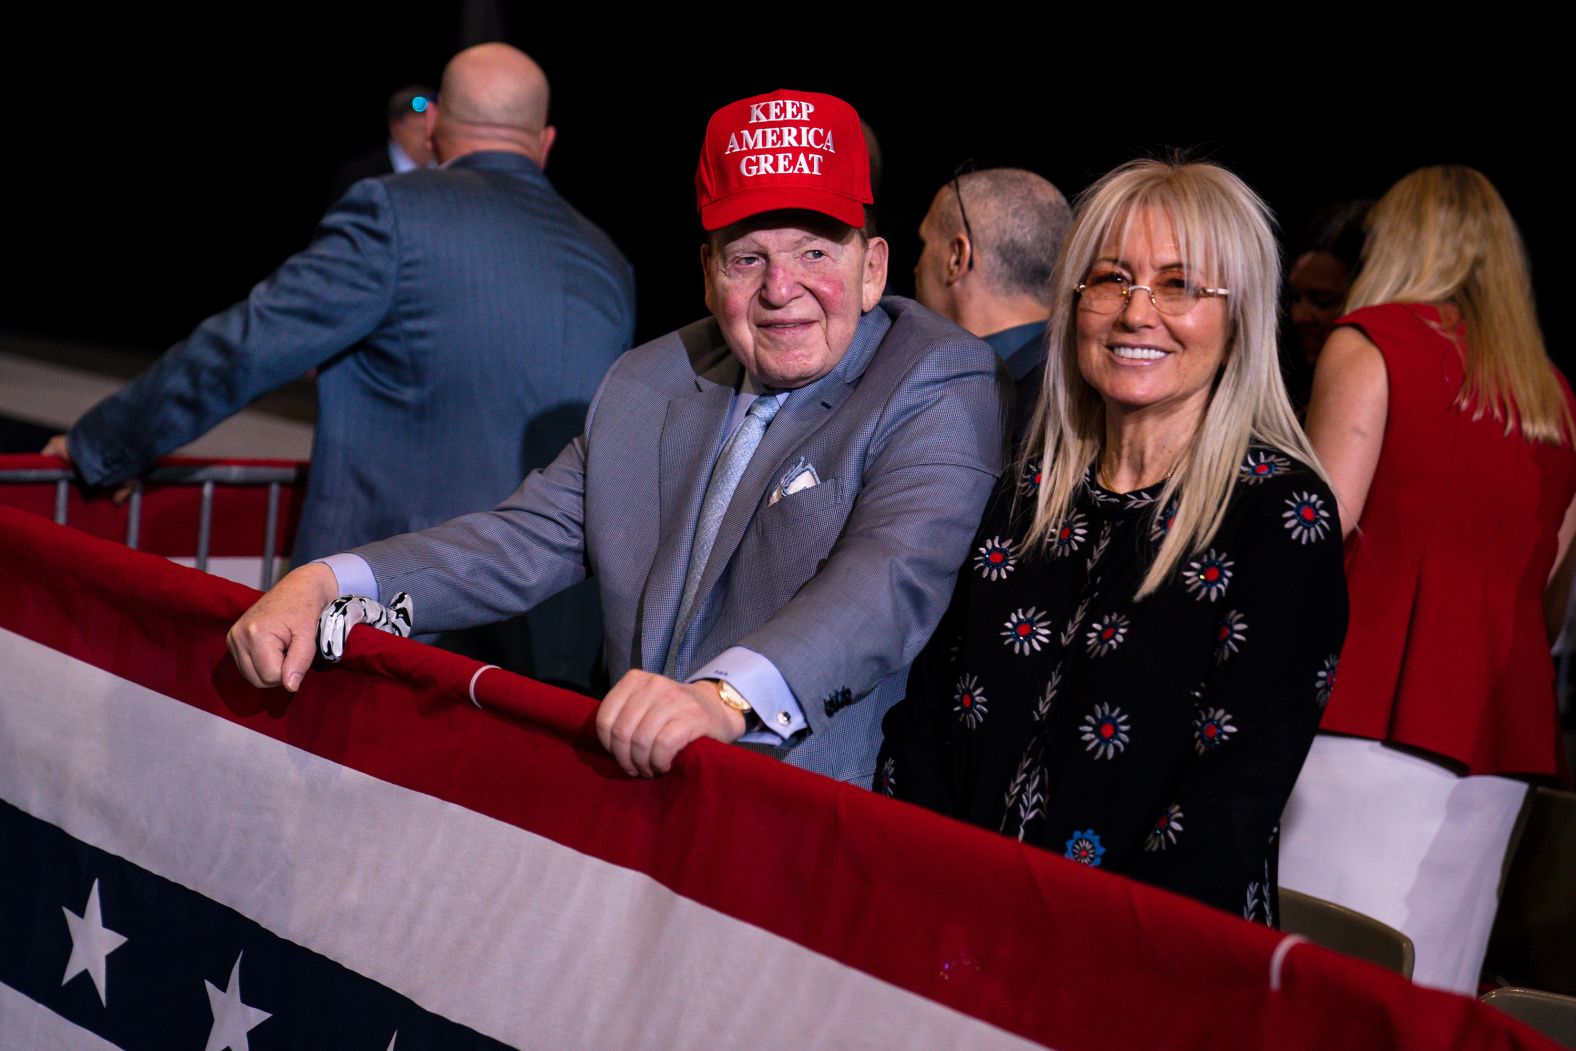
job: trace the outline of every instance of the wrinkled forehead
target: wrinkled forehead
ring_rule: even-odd
[[[849,244],[862,240],[861,231],[829,217],[810,211],[790,210],[764,213],[706,234],[706,242],[714,252],[749,247],[759,249],[784,248],[814,240],[822,240],[837,244]]]

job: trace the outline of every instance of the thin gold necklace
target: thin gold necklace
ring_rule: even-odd
[[[1118,491],[1109,483],[1106,471],[1103,452],[1096,462],[1096,478],[1101,487],[1112,492]],[[1142,485],[1131,491],[1137,491],[1170,480],[1175,471],[1180,459],[1179,455],[1173,462],[1162,478],[1147,485]]]

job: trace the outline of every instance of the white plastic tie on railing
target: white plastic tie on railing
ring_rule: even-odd
[[[1282,970],[1286,956],[1295,945],[1303,943],[1307,940],[1300,935],[1285,935],[1277,945],[1272,955],[1269,973],[1269,990],[1274,991],[1279,991],[1282,984]]]
[[[484,672],[488,670],[498,670],[498,666],[489,664],[477,669],[469,682],[468,689],[469,698],[472,704],[480,710],[484,710],[477,699],[475,689],[477,681]]]

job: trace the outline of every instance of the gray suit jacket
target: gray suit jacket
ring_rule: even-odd
[[[840,779],[870,783],[883,713],[903,692],[907,667],[940,618],[1002,459],[1007,384],[994,354],[980,341],[909,300],[883,299],[885,335],[858,354],[852,349],[829,375],[788,395],[739,484],[702,577],[697,617],[681,651],[680,678],[732,645],[745,646],[772,660],[805,711],[811,733],[785,746],[787,761]],[[497,509],[356,550],[370,564],[384,599],[401,590],[412,594],[418,629],[447,629],[511,616],[591,572],[602,596],[606,655],[614,681],[630,668],[662,670],[679,606],[691,539],[741,368],[710,318],[637,348],[612,367],[592,403],[584,431],[547,469],[534,473]],[[770,495],[801,460],[814,466],[821,482],[771,503]]]

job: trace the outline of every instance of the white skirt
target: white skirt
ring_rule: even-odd
[[[1416,952],[1415,983],[1475,996],[1497,904],[1504,854],[1527,789],[1525,782],[1487,775],[1460,777],[1436,763],[1370,740],[1321,734],[1317,736],[1283,816],[1279,885],[1341,904],[1399,929],[1413,940]]]

